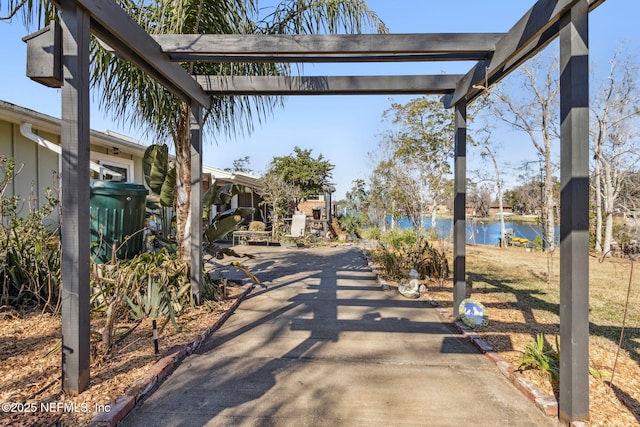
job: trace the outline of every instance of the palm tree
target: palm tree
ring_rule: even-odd
[[[258,0],[232,0],[224,2],[193,0],[148,2],[141,0],[137,2],[123,2],[122,6],[149,34],[299,34],[325,32],[361,32],[364,27],[374,28],[378,31],[384,31],[384,26],[375,14],[370,11],[363,0],[284,0],[267,9],[258,9]],[[190,209],[191,164],[189,133],[190,106],[172,95],[159,84],[132,65],[120,60],[103,49],[97,42],[92,45],[92,83],[105,94],[101,98],[101,107],[112,114],[113,118],[151,132],[160,140],[171,140],[174,144],[178,172],[177,177],[176,238],[180,246],[181,258],[188,259],[189,243],[183,239]],[[283,99],[274,97],[221,96],[212,98],[211,106],[204,114],[204,129],[214,136],[251,132],[254,119],[263,120],[276,108],[283,105]],[[190,63],[183,66],[192,75],[287,75],[290,71],[288,64],[218,63]]]
[[[259,0],[229,0],[225,1],[189,0],[117,0],[121,7],[143,28],[150,34],[300,34],[323,33],[360,33],[366,28],[385,33],[386,28],[377,15],[368,8],[364,0],[284,0],[269,2],[271,6],[259,8]],[[191,162],[189,133],[191,112],[190,105],[178,99],[150,77],[106,50],[94,39],[91,50],[91,75],[92,87],[100,92],[100,107],[109,113],[114,120],[153,135],[157,142],[172,141],[176,152],[177,173],[176,194],[176,238],[180,246],[180,257],[186,261],[189,256],[189,242],[184,240],[190,207]],[[254,120],[263,121],[277,108],[285,105],[282,97],[217,96],[212,99],[211,106],[203,115],[203,129],[213,136],[242,134],[252,131]],[[192,75],[287,75],[291,72],[289,64],[217,63],[190,63],[182,65]],[[10,0],[5,5],[7,9],[5,20],[20,14],[26,27],[46,25],[53,15],[50,3],[43,1],[39,3],[22,0]]]

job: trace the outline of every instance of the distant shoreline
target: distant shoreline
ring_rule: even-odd
[[[538,224],[540,221],[540,217],[536,215],[510,214],[505,214],[504,217],[505,221],[516,222],[523,222],[534,223]],[[466,218],[467,221],[483,221],[500,222],[500,215],[497,214],[484,217],[476,217],[467,215]],[[450,220],[453,219],[453,214],[438,214],[436,219],[446,219]]]

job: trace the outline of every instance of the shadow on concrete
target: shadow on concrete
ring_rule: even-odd
[[[269,248],[269,261],[259,259],[262,248],[255,248],[257,256],[249,266],[265,287],[256,289],[241,303],[242,317],[232,317],[200,346],[161,387],[164,397],[154,398],[155,394],[145,401],[142,410],[125,419],[124,426],[265,425],[291,425],[296,419],[304,425],[336,425],[345,425],[344,398],[360,386],[365,388],[356,395],[385,390],[385,383],[370,385],[362,378],[378,381],[408,381],[433,387],[423,380],[424,369],[435,369],[442,376],[451,369],[478,372],[476,367],[466,367],[465,359],[470,356],[481,357],[475,347],[456,331],[453,325],[441,322],[436,314],[419,315],[432,306],[425,300],[408,300],[393,292],[382,292],[375,276],[369,269],[362,253],[355,247],[349,250],[308,251],[304,249]],[[394,388],[388,399],[407,399],[408,390]],[[415,395],[416,405],[425,397]],[[398,346],[408,346],[399,352]]]

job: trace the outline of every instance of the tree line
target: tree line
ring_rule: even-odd
[[[546,249],[553,250],[558,240],[554,229],[559,219],[560,198],[559,165],[559,80],[557,44],[552,44],[546,51],[531,60],[499,85],[488,89],[485,94],[469,106],[468,158],[474,155],[483,160],[479,169],[470,171],[467,186],[467,206],[478,213],[488,214],[490,205],[509,206],[516,212],[538,216],[543,229],[542,238]],[[453,195],[452,167],[453,155],[453,111],[444,110],[437,98],[424,96],[402,104],[394,103],[381,115],[388,124],[388,130],[384,133],[372,158],[373,172],[369,178],[355,180],[343,203],[344,208],[365,213],[373,224],[383,225],[388,216],[408,218],[420,233],[424,217],[435,216],[439,206],[452,205]],[[608,62],[608,71],[604,77],[593,71],[591,85],[590,118],[592,243],[594,251],[607,254],[613,242],[636,237],[631,218],[637,216],[640,203],[640,172],[638,165],[640,158],[640,91],[638,87],[639,65],[631,53],[617,51]],[[505,145],[514,143],[496,135],[499,122],[501,127],[521,133],[533,145],[535,157],[514,162],[501,156]],[[618,233],[616,225],[625,221],[628,229],[623,235]],[[512,180],[510,187],[505,187],[505,174]],[[623,221],[613,221],[618,216]]]

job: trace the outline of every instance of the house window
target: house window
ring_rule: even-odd
[[[91,179],[100,179],[128,182],[134,180],[134,164],[132,160],[125,159],[99,153],[91,153],[91,159],[102,166],[107,170],[100,174],[99,172],[91,171]],[[121,176],[110,174],[109,171],[120,173]]]

